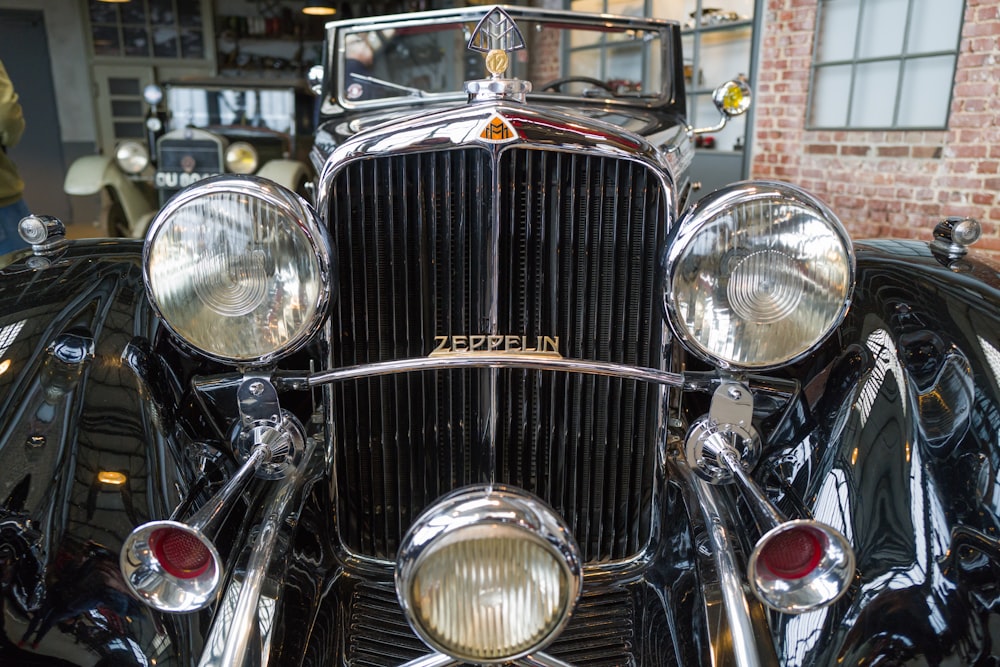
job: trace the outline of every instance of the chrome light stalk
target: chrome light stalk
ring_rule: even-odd
[[[836,529],[815,520],[788,520],[769,500],[748,472],[759,456],[761,443],[750,423],[753,412],[752,394],[745,385],[724,380],[714,394],[709,414],[693,423],[685,445],[685,456],[690,467],[704,480],[714,484],[734,482],[750,508],[762,533],[749,559],[747,577],[754,593],[766,606],[783,613],[804,613],[832,604],[845,593],[854,575],[855,555],[846,538]]]
[[[151,521],[137,527],[125,540],[120,554],[120,566],[126,583],[133,592],[150,607],[167,612],[190,612],[206,607],[215,599],[223,576],[221,559],[214,543],[215,533],[228,515],[236,499],[255,476],[271,479],[282,479],[297,466],[304,448],[303,430],[296,420],[278,407],[276,391],[268,380],[261,378],[247,378],[239,389],[240,405],[243,427],[240,432],[244,462],[230,480],[203,506],[185,522],[170,520]]]

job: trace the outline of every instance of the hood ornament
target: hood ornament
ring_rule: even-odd
[[[485,54],[485,64],[491,78],[466,82],[466,91],[469,95],[469,100],[495,100],[506,99],[524,102],[526,93],[531,91],[530,82],[515,79],[503,78],[510,64],[510,53],[527,48],[523,36],[516,23],[504,9],[495,7],[482,18],[472,33],[467,46],[469,50]]]

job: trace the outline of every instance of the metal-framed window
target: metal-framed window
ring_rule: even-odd
[[[965,0],[819,0],[811,71],[807,127],[811,129],[882,129],[933,130],[947,127],[965,5]]]
[[[202,11],[201,0],[135,0],[122,4],[88,0],[88,8],[94,56],[101,57],[151,58],[176,60],[187,59],[203,60],[209,57]]]
[[[650,47],[642,42],[621,42],[609,41],[607,37],[599,34],[592,37],[578,31],[573,36],[574,42],[562,45],[565,51],[562,62],[585,68],[591,76],[604,81],[616,80],[626,84],[639,84],[650,79],[653,74],[649,57]],[[651,0],[567,0],[567,9],[592,13],[606,13],[640,17],[650,15]],[[574,72],[564,72],[568,76]],[[660,75],[658,69],[654,75]]]

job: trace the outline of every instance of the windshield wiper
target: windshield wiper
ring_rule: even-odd
[[[426,97],[427,93],[420,89],[396,83],[370,76],[357,73],[351,73],[350,76],[356,79],[388,88],[398,90],[409,93],[411,96],[422,97]]]

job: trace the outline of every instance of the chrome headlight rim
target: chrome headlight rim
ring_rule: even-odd
[[[195,182],[172,197],[156,214],[148,227],[142,253],[143,280],[147,297],[158,320],[182,345],[213,361],[248,369],[271,366],[275,361],[300,349],[317,334],[326,319],[333,293],[334,260],[329,238],[318,216],[309,204],[297,194],[270,180],[252,175],[222,174]],[[152,248],[157,238],[177,211],[198,199],[222,193],[229,193],[260,199],[282,211],[293,221],[309,244],[318,265],[318,292],[314,305],[314,314],[310,322],[282,344],[267,353],[244,357],[236,357],[218,353],[190,340],[173,325],[160,306],[153,283],[151,268]]]
[[[395,571],[395,585],[399,602],[412,629],[432,649],[457,660],[474,664],[503,664],[543,650],[562,633],[569,621],[583,589],[583,567],[579,550],[568,527],[555,511],[540,499],[524,490],[508,486],[483,484],[463,487],[444,496],[422,514],[407,532],[400,544]],[[517,532],[547,550],[561,566],[569,584],[566,589],[566,599],[561,616],[544,635],[531,645],[518,652],[492,658],[463,654],[440,642],[423,626],[411,597],[413,585],[426,555],[431,554],[437,549],[462,540],[462,533],[474,533],[490,527]]]
[[[829,207],[806,190],[785,182],[761,180],[750,180],[732,184],[707,195],[696,203],[684,215],[668,245],[663,264],[665,277],[664,306],[670,328],[688,351],[701,360],[723,369],[733,371],[767,371],[800,362],[818,349],[843,322],[853,302],[853,291],[856,279],[856,258],[853,242],[843,225]],[[761,362],[743,362],[717,354],[699,341],[686,328],[674,298],[674,273],[680,259],[703,230],[726,211],[738,206],[769,201],[783,201],[812,211],[836,237],[844,253],[847,289],[842,302],[824,330],[817,333],[809,344],[794,352]]]
[[[141,173],[150,163],[150,156],[148,148],[141,142],[133,140],[126,140],[119,143],[115,148],[114,159],[117,166],[125,173],[133,176]]]
[[[245,141],[237,141],[228,145],[224,152],[224,159],[225,167],[229,173],[244,175],[255,173],[260,165],[259,153],[253,145]],[[252,159],[244,167],[242,161],[242,156],[237,156],[237,153],[242,151]]]

